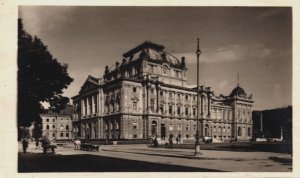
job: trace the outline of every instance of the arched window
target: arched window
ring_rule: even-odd
[[[69,126],[67,124],[66,126],[66,130],[69,130]]]
[[[55,125],[52,125],[53,130],[55,127]]]
[[[46,129],[49,130],[49,125],[46,125]]]

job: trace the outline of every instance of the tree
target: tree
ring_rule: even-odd
[[[50,53],[39,37],[32,37],[31,35],[24,31],[22,21],[20,18],[18,21],[18,57],[17,55],[18,63],[18,126],[29,126],[34,120],[37,124],[41,122],[39,115],[44,109],[40,102],[48,102],[52,111],[58,112],[65,107],[65,105],[69,102],[69,98],[62,96],[63,90],[74,80],[69,75],[67,71],[68,65],[59,63]]]
[[[42,137],[42,125],[37,123],[34,123],[34,127],[32,133],[34,135],[32,135],[35,140],[36,140]]]

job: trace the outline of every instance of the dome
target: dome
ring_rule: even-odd
[[[170,64],[171,65],[176,66],[180,66],[182,65],[180,61],[176,57],[171,54],[164,51],[164,46],[153,43],[149,41],[147,41],[123,54],[124,59],[125,58],[128,58],[133,61],[136,60],[138,60],[141,56],[145,56],[152,60],[160,62],[165,62]]]
[[[235,96],[246,97],[247,95],[244,89],[239,86],[235,87],[237,88],[234,88],[229,96],[231,97]]]

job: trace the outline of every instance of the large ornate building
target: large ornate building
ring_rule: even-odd
[[[155,136],[162,139],[167,138],[171,133],[175,137],[179,136],[183,139],[191,139],[195,138],[197,113],[199,111],[200,122],[199,127],[201,137],[207,136],[224,140],[233,138],[239,140],[249,140],[252,136],[252,118],[251,114],[253,101],[251,95],[248,96],[244,90],[239,86],[233,89],[231,93],[227,96],[221,95],[216,97],[210,87],[200,86],[199,90],[200,100],[199,109],[197,107],[197,88],[193,87],[188,87],[186,74],[187,70],[184,56],[180,60],[171,54],[164,51],[164,46],[159,45],[146,41],[146,42],[124,53],[122,62],[117,62],[110,67],[106,66],[103,78],[96,78],[89,76],[83,85],[78,95],[72,98],[75,109],[75,113],[73,117],[73,129],[74,133],[77,137],[93,139],[143,139]]]

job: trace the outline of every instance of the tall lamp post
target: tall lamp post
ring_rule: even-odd
[[[199,59],[201,52],[199,48],[199,37],[197,40],[197,48],[196,52],[197,58],[197,128],[196,133],[195,150],[195,156],[201,155],[200,150],[200,142],[199,138],[200,140],[199,129],[199,111],[200,113],[199,108]]]

